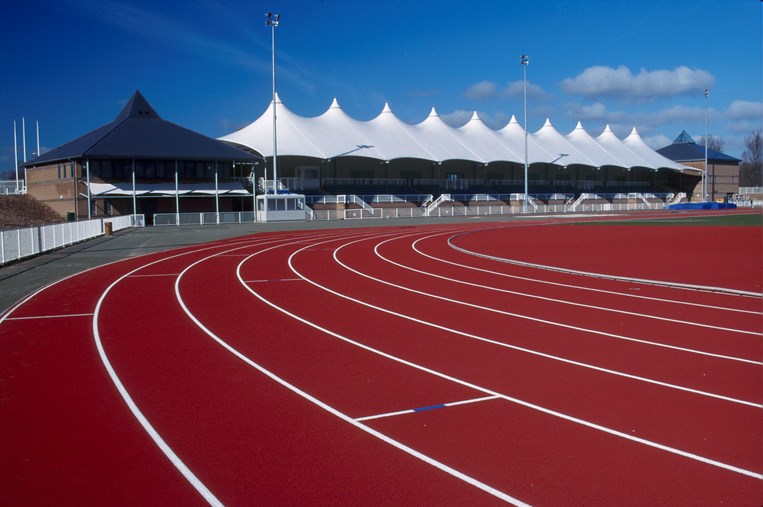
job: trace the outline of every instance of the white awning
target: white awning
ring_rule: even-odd
[[[239,183],[233,182],[219,183],[216,191],[214,182],[196,183],[187,183],[179,184],[176,190],[174,183],[159,182],[155,183],[140,183],[135,185],[135,194],[139,196],[173,196],[178,195],[182,196],[193,195],[197,196],[204,195],[252,195]],[[128,182],[112,183],[100,183],[90,182],[90,192],[92,197],[106,197],[133,196],[133,184]]]
[[[316,117],[302,117],[290,111],[276,94],[275,106],[272,101],[265,112],[250,124],[219,139],[247,147],[266,157],[273,156],[273,106],[277,113],[277,149],[279,155],[311,157],[326,160],[347,156],[367,157],[384,161],[406,158],[414,158],[440,162],[451,160],[463,160],[481,163],[499,162],[524,163],[525,131],[514,118],[502,129],[496,130],[486,126],[475,112],[469,122],[457,129],[446,125],[433,109],[429,116],[419,124],[411,125],[400,120],[386,103],[380,114],[370,121],[359,121],[347,116],[335,98],[326,112]],[[663,157],[646,145],[637,134],[629,136],[625,141],[618,139],[608,126],[602,134],[595,138],[586,132],[580,123],[569,135],[563,137],[548,121],[540,130],[527,136],[528,163],[552,163],[564,166],[575,164],[594,167],[613,166],[626,168],[639,167],[658,169],[664,168],[682,171],[688,168]]]

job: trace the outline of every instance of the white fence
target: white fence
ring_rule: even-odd
[[[740,206],[763,207],[763,187],[758,186],[756,187],[740,187],[737,195],[733,202]]]
[[[246,212],[220,212],[218,217],[218,213],[214,212],[186,213],[171,213],[153,214],[154,226],[201,225],[207,225],[247,223],[252,223],[256,220],[252,211]]]
[[[399,207],[374,208],[372,212],[361,209],[315,210],[315,220],[325,221],[332,220],[398,219],[403,218],[475,216],[506,215],[523,215],[523,205],[492,205],[470,206],[463,205],[451,206],[439,206],[427,212],[426,208],[418,207]],[[545,205],[538,203],[536,208],[530,208],[529,214],[552,214],[563,213],[648,210],[665,209],[667,203],[647,203],[641,202],[617,203],[601,202],[578,204],[575,208],[570,204]]]
[[[26,192],[25,181],[23,180],[18,181],[14,180],[0,180],[0,195],[10,195],[25,194]]]
[[[128,215],[126,216],[112,217],[76,222],[67,222],[36,227],[0,231],[0,265],[93,238],[105,234],[105,223],[110,223],[113,231],[133,227],[140,227],[144,225],[144,215]]]

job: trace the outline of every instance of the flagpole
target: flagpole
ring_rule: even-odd
[[[26,118],[22,117],[22,141],[24,169],[24,187],[28,187],[26,176],[27,174],[26,162],[27,162],[26,152],[25,129],[25,119]]]
[[[18,194],[20,193],[19,188],[19,181],[18,160],[17,137],[16,121],[14,120],[13,124],[14,132],[14,155],[15,165],[16,187],[16,193]]]

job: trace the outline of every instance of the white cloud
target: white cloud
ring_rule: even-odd
[[[503,113],[499,111],[492,115],[486,113],[480,112],[478,113],[482,121],[489,127],[493,129],[500,129],[507,125],[510,119],[510,117]]]
[[[763,116],[763,103],[750,101],[738,100],[734,100],[729,106],[725,114],[728,119],[741,119],[760,120]]]
[[[694,92],[700,92],[715,85],[715,78],[707,71],[700,69],[691,69],[683,65],[672,70],[660,70],[648,71],[642,68],[639,73],[634,75],[629,68],[622,66],[615,68],[604,66],[591,66],[575,77],[564,79],[560,86],[565,93],[572,95],[580,95],[588,97],[615,97],[625,100],[640,100],[688,94]]]
[[[652,148],[656,150],[672,144],[673,139],[659,133],[658,135],[643,137],[642,138],[647,145]]]
[[[611,111],[607,109],[606,105],[600,102],[596,102],[589,105],[572,104],[568,106],[567,112],[567,116],[575,120],[584,121],[589,121],[605,123],[620,122],[627,121],[629,115],[622,111]]]
[[[495,129],[500,129],[507,125],[511,118],[504,113],[499,111],[492,114],[487,112],[477,111],[478,116],[483,123],[490,128]],[[460,110],[456,110],[450,113],[440,114],[440,118],[448,125],[457,128],[462,126],[469,122],[474,115],[474,111]]]
[[[472,100],[480,100],[498,97],[497,86],[495,83],[488,81],[480,81],[467,89],[464,93],[465,97]]]
[[[690,124],[704,123],[704,120],[706,112],[704,108],[696,107],[688,107],[680,105],[677,105],[652,112],[642,113],[636,116],[642,118],[645,123],[652,126],[670,123],[679,122]]]
[[[459,127],[467,123],[471,118],[473,114],[473,111],[460,110],[456,110],[450,113],[442,114],[441,113],[440,117],[444,122],[451,126],[455,127]]]
[[[474,84],[465,91],[464,95],[467,99],[474,100],[483,100],[498,99],[508,97],[522,97],[524,93],[524,81],[516,81],[507,83],[505,87],[501,88],[494,82],[485,80]],[[527,84],[527,94],[528,98],[537,99],[546,99],[550,97],[541,87],[528,81]]]
[[[705,109],[698,107],[689,107],[678,105],[653,111],[638,110],[633,112],[621,110],[609,110],[601,101],[588,105],[573,104],[568,106],[567,115],[571,118],[581,120],[599,121],[608,123],[629,124],[633,126],[650,128],[675,122],[690,124],[704,123]],[[716,114],[714,110],[709,110],[712,115]]]

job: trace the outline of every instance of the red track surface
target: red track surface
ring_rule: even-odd
[[[592,272],[756,291],[744,280],[760,280],[761,248],[704,250],[700,257],[661,236],[659,248],[633,249],[665,230],[646,227],[487,226],[482,224],[263,234],[131,259],[83,273],[46,288],[5,314],[0,322],[0,434],[4,440],[0,468],[0,501],[3,505],[228,504],[487,504],[504,502],[540,505],[581,504],[759,505],[763,500],[761,298],[623,282],[510,264],[485,255]],[[740,246],[756,228],[671,228],[675,234],[729,234],[729,243]],[[618,237],[617,255],[601,255],[590,247]],[[702,258],[712,259],[715,274],[707,277]],[[731,271],[719,258],[735,255]],[[687,265],[676,271],[676,251]],[[582,228],[587,241],[577,245]]]

